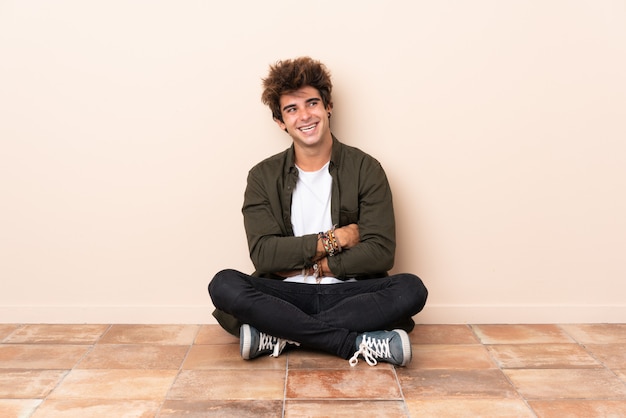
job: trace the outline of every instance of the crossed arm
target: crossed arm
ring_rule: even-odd
[[[334,229],[334,235],[339,242],[339,246],[344,250],[348,250],[357,245],[360,241],[359,228],[357,224],[350,224],[343,227]],[[312,259],[313,262],[317,263],[323,276],[331,277],[335,277],[328,264],[328,254],[325,249],[321,239],[318,238],[317,242],[315,255]],[[274,272],[279,276],[286,278],[300,274],[302,270],[288,270],[286,271]],[[312,267],[311,266],[308,270],[308,274],[313,275]]]
[[[337,224],[334,234],[343,251],[332,257],[328,256],[317,233],[294,237],[290,229],[291,223],[288,210],[291,189],[295,184],[285,184],[290,179],[276,176],[276,172],[282,169],[282,165],[262,164],[250,171],[242,208],[251,259],[256,269],[256,275],[283,277],[298,274],[317,263],[324,275],[340,278],[363,278],[384,274],[393,267],[395,252],[395,224],[391,192],[385,173],[379,163],[375,159],[350,157],[342,159],[343,177],[341,171],[333,180],[334,184],[333,201],[334,208],[333,222]]]

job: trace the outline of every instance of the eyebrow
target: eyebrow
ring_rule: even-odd
[[[313,102],[317,102],[321,101],[321,98],[317,97],[313,97],[306,100],[305,103],[306,104]],[[288,104],[282,108],[282,111],[285,111],[291,108],[293,108],[297,106],[294,104]]]

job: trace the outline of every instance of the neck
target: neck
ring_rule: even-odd
[[[330,160],[332,148],[332,141],[328,144],[324,144],[323,147],[312,149],[300,147],[296,145],[294,146],[295,156],[295,162],[298,166],[298,167],[304,171],[318,171]]]

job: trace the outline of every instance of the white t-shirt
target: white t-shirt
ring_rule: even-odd
[[[299,236],[327,231],[332,228],[331,207],[332,178],[328,170],[329,163],[326,163],[320,170],[313,172],[305,172],[298,167],[298,180],[292,196],[291,219],[294,235]],[[285,279],[285,281],[312,284],[317,284],[316,278],[312,276],[297,275]],[[339,283],[341,281],[332,277],[325,277],[318,283],[325,284]]]

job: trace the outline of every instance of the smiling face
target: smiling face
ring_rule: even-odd
[[[332,107],[330,104],[325,106],[319,92],[316,88],[309,86],[305,86],[295,91],[284,94],[280,97],[280,108],[283,121],[277,120],[275,121],[282,130],[286,130],[293,139],[295,147],[303,150],[306,149],[310,150],[319,149],[330,146],[332,139],[329,122],[329,113]]]

